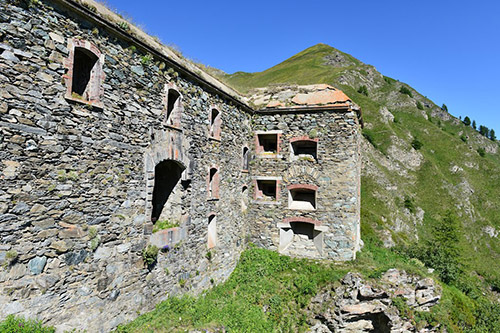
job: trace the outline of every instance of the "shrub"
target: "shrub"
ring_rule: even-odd
[[[385,76],[383,77],[385,82],[389,84],[391,84],[395,82],[396,82],[396,80],[392,78]]]
[[[145,263],[149,266],[151,266],[155,264],[156,263],[159,250],[157,246],[153,245],[148,245],[147,247],[143,249],[142,254],[143,259]]]
[[[141,57],[141,64],[144,65],[149,65],[152,61],[153,60],[153,56],[149,53]]]
[[[413,97],[412,93],[409,88],[408,88],[405,86],[401,86],[401,87],[399,91],[400,93],[408,95],[409,97]]]
[[[22,317],[16,317],[13,315],[8,315],[4,320],[0,322],[0,332],[9,333],[52,333],[56,330],[52,327],[43,327],[41,321],[33,320],[26,319]]]
[[[448,108],[447,108],[446,104],[443,103],[441,108],[443,111],[448,112]]]
[[[423,105],[419,100],[416,105],[419,110],[423,110],[424,109]]]
[[[471,121],[469,117],[467,116],[466,116],[463,121],[464,125],[469,126],[471,125]]]
[[[484,148],[481,147],[477,149],[478,154],[482,157],[486,157],[485,156],[486,153]]]
[[[415,209],[414,204],[412,199],[408,197],[406,197],[404,201],[404,207],[408,209],[411,212],[409,213],[414,213],[415,211]]]
[[[466,135],[461,135],[460,139],[464,142],[467,143],[468,140]]]
[[[130,28],[128,23],[123,21],[121,22],[119,22],[118,25],[120,28],[126,31],[128,31]]]
[[[364,85],[363,85],[359,87],[357,91],[357,92],[366,96],[368,96],[368,90],[366,86]]]
[[[411,144],[414,149],[417,150],[421,149],[423,145],[422,141],[421,143],[417,138],[414,138]]]
[[[8,266],[9,266],[15,263],[18,257],[18,255],[17,251],[14,250],[10,250],[6,252],[5,261],[5,265]]]

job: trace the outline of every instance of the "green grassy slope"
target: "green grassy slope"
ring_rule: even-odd
[[[462,226],[463,237],[460,244],[464,263],[468,268],[489,279],[500,278],[500,239],[486,234],[485,229],[500,231],[500,156],[497,143],[484,138],[407,85],[378,73],[375,68],[360,61],[325,44],[318,44],[303,51],[270,69],[256,73],[238,73],[221,75],[220,79],[244,93],[251,93],[251,89],[276,84],[302,84],[325,83],[340,88],[362,108],[365,125],[363,132],[372,144],[365,142],[363,146],[362,204],[362,221],[364,237],[375,236],[386,241],[409,244],[416,241],[429,238],[433,225],[438,223],[448,210],[452,210],[459,216]],[[394,116],[394,120],[385,121],[381,111],[384,107]],[[411,145],[415,138],[424,144],[417,152]],[[357,92],[361,85],[367,86],[368,96]],[[477,152],[477,148],[484,148],[489,152],[482,158]],[[402,86],[408,88],[413,97],[399,92]],[[338,61],[328,64],[329,57]],[[415,166],[410,165],[416,160],[421,161]]]

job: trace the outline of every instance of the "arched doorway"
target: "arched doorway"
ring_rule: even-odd
[[[162,218],[162,217],[167,216],[173,219],[179,219],[181,215],[182,197],[183,188],[181,182],[181,175],[185,168],[178,162],[171,160],[166,160],[159,163],[155,166],[154,179],[154,186],[152,198],[152,204],[151,221],[154,223]]]

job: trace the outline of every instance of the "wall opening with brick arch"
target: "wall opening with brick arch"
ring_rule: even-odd
[[[291,149],[290,148],[291,158],[292,161],[299,160],[306,160],[317,161],[318,157],[318,139],[311,139],[307,137],[300,137],[296,138],[292,138],[290,141]]]
[[[165,106],[165,117],[167,125],[177,128],[181,128],[181,121],[183,108],[182,105],[182,96],[174,84],[167,84],[165,87],[165,98],[164,102]]]
[[[305,210],[316,210],[316,194],[318,187],[314,185],[304,184],[294,184],[288,186],[289,197],[288,204],[288,209]]]
[[[210,118],[209,137],[213,139],[220,140],[221,138],[221,128],[222,124],[221,115],[220,111],[216,108],[212,107],[210,111]]]
[[[103,71],[104,56],[91,42],[75,39],[70,39],[68,43],[69,55],[64,64],[67,71],[66,75],[64,76],[66,84],[66,94],[65,98],[74,101],[86,103],[102,107],[101,98],[103,91],[102,85],[105,75]]]
[[[220,191],[219,187],[220,185],[220,174],[218,169],[217,166],[213,166],[209,169],[208,180],[208,187],[207,185],[208,199],[211,200],[215,200],[219,199]]]
[[[208,249],[214,248],[217,244],[217,226],[216,222],[217,219],[215,213],[211,213],[208,217],[208,234],[207,245]]]
[[[321,226],[321,222],[308,218],[302,217],[286,218],[283,222],[278,224],[280,234],[279,245],[279,252],[285,254],[293,256],[313,258],[319,258],[323,256],[323,245],[324,233],[327,229],[327,227]]]
[[[154,223],[160,220],[168,220],[173,223],[179,223],[183,214],[182,203],[182,199],[185,189],[181,181],[182,173],[186,167],[175,161],[171,160],[167,160],[159,163],[155,166],[154,182],[154,186],[152,198],[152,204],[151,221]]]

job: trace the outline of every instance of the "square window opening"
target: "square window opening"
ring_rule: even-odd
[[[307,141],[303,140],[305,141],[296,141],[291,143],[293,158],[296,160],[302,160],[300,159],[309,160],[317,160],[317,142],[315,141]]]
[[[277,154],[278,150],[278,134],[258,134],[258,150],[260,153],[267,154]]]
[[[257,180],[256,189],[256,198],[257,200],[266,201],[276,201],[277,197],[277,181],[275,180]]]
[[[314,190],[297,188],[299,189],[293,189],[289,191],[290,195],[289,206],[290,209],[307,210],[316,210],[316,193]]]

